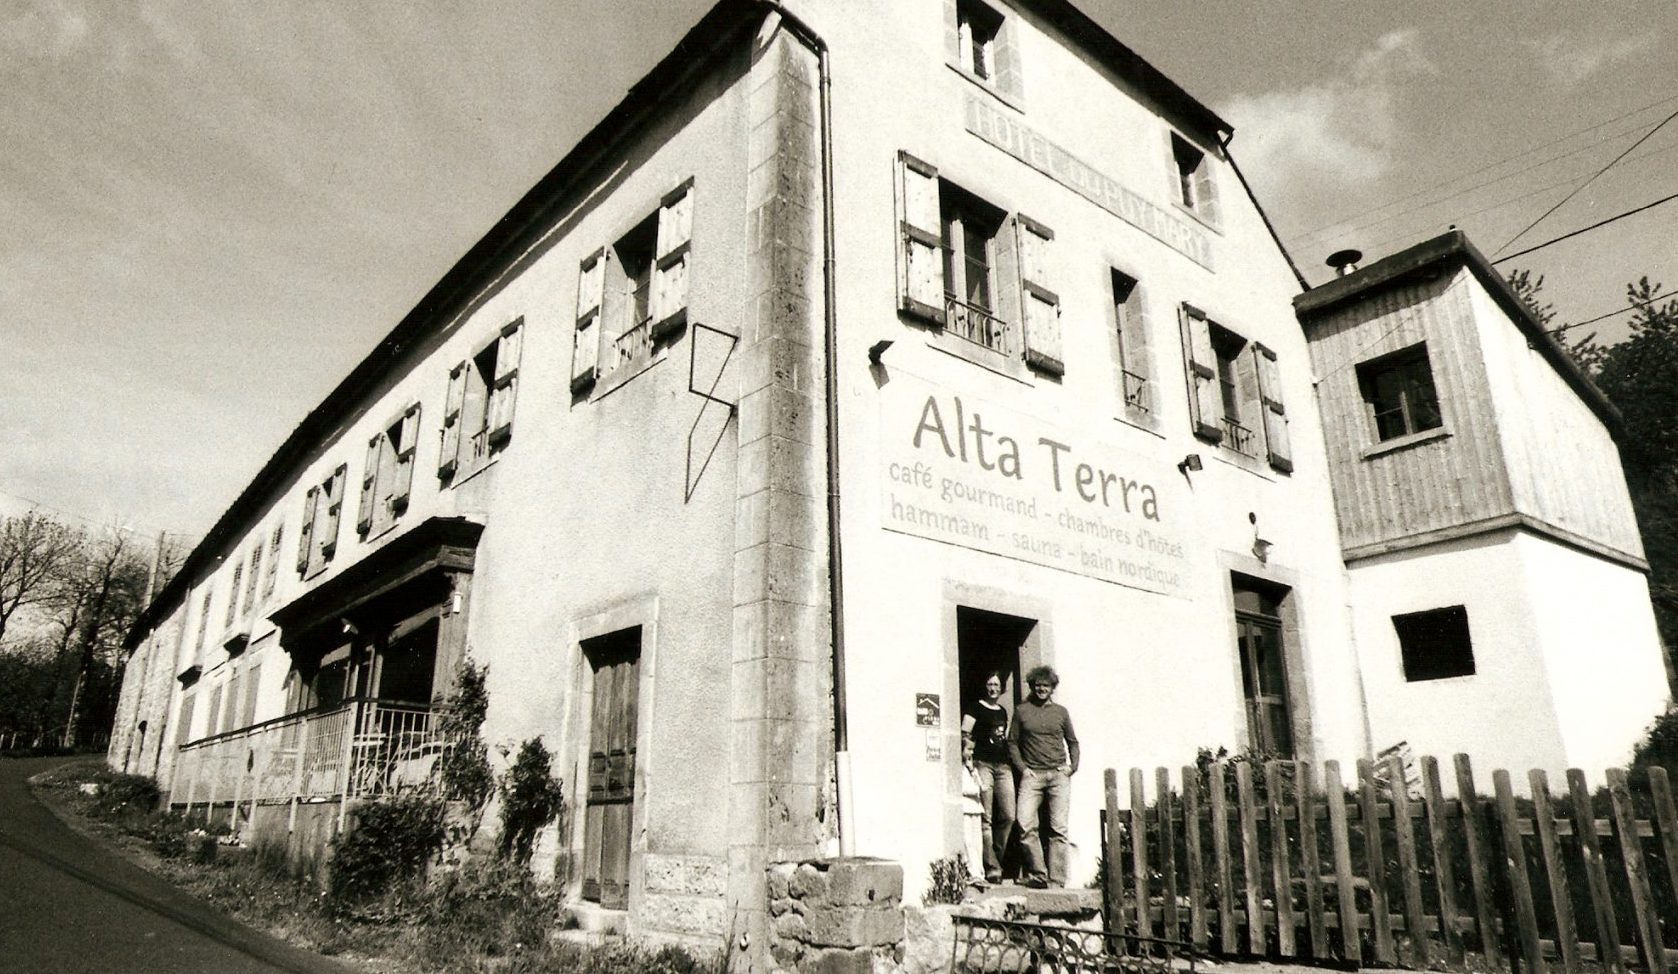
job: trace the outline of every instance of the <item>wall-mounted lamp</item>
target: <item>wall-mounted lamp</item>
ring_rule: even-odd
[[[1268,540],[1261,538],[1255,538],[1252,550],[1254,556],[1262,563],[1267,564],[1269,555],[1273,547],[1273,543]]]
[[[895,340],[887,339],[882,339],[871,346],[868,351],[868,358],[872,365],[881,365],[883,356],[888,349],[893,346]]]
[[[1199,453],[1190,453],[1176,466],[1180,473],[1199,472],[1203,470],[1203,463]]]

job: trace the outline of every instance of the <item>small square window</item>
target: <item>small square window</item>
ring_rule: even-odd
[[[1216,225],[1219,221],[1216,189],[1211,158],[1205,152],[1176,133],[1170,135],[1172,163],[1174,168],[1173,200],[1206,222]]]
[[[1409,683],[1475,675],[1475,665],[1466,610],[1461,605],[1393,616],[1392,620],[1399,642],[1405,678]]]
[[[1442,427],[1443,419],[1424,343],[1359,365],[1357,371],[1362,396],[1369,406],[1378,439],[1383,441]]]
[[[1004,20],[1000,14],[977,0],[957,0],[957,19],[960,65],[975,76],[993,82],[998,76],[997,54]]]

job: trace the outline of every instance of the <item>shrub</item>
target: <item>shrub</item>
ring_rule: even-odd
[[[111,773],[107,779],[102,781],[91,811],[94,817],[110,820],[149,815],[157,809],[162,797],[156,782],[151,777],[117,773]]]
[[[480,808],[490,795],[494,784],[486,747],[480,735],[481,727],[487,714],[486,670],[467,660],[462,663],[456,674],[456,690],[442,719],[439,730],[447,745],[438,762],[437,769],[445,800],[465,801],[474,808]]]
[[[526,740],[502,783],[501,821],[502,825],[500,853],[515,862],[527,863],[531,856],[536,836],[541,828],[556,817],[563,804],[562,782],[552,775],[551,756],[539,737]]]
[[[930,883],[922,898],[923,905],[958,904],[963,901],[970,879],[968,865],[963,853],[959,852],[933,861],[929,864],[930,874]]]
[[[394,884],[418,875],[428,860],[440,850],[444,835],[444,810],[441,802],[428,796],[410,794],[394,796],[365,805],[357,813],[356,827],[334,840],[328,893],[341,904],[351,904],[366,900],[388,889]]]
[[[438,964],[453,958],[481,954],[494,956],[543,945],[558,913],[558,894],[538,885],[525,867],[509,861],[473,861],[460,869],[440,875],[430,887],[417,919],[426,958]]]

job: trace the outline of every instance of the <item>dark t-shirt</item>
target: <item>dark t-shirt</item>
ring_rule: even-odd
[[[1009,719],[1008,711],[1000,706],[992,707],[981,701],[975,701],[964,714],[973,719],[972,739],[974,743],[973,760],[981,762],[1000,764],[1010,763],[1006,741]]]

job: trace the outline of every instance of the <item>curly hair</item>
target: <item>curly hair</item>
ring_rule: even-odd
[[[1041,682],[1046,682],[1052,687],[1058,687],[1059,677],[1053,669],[1046,665],[1038,665],[1029,670],[1026,675],[1025,681],[1028,686]]]

